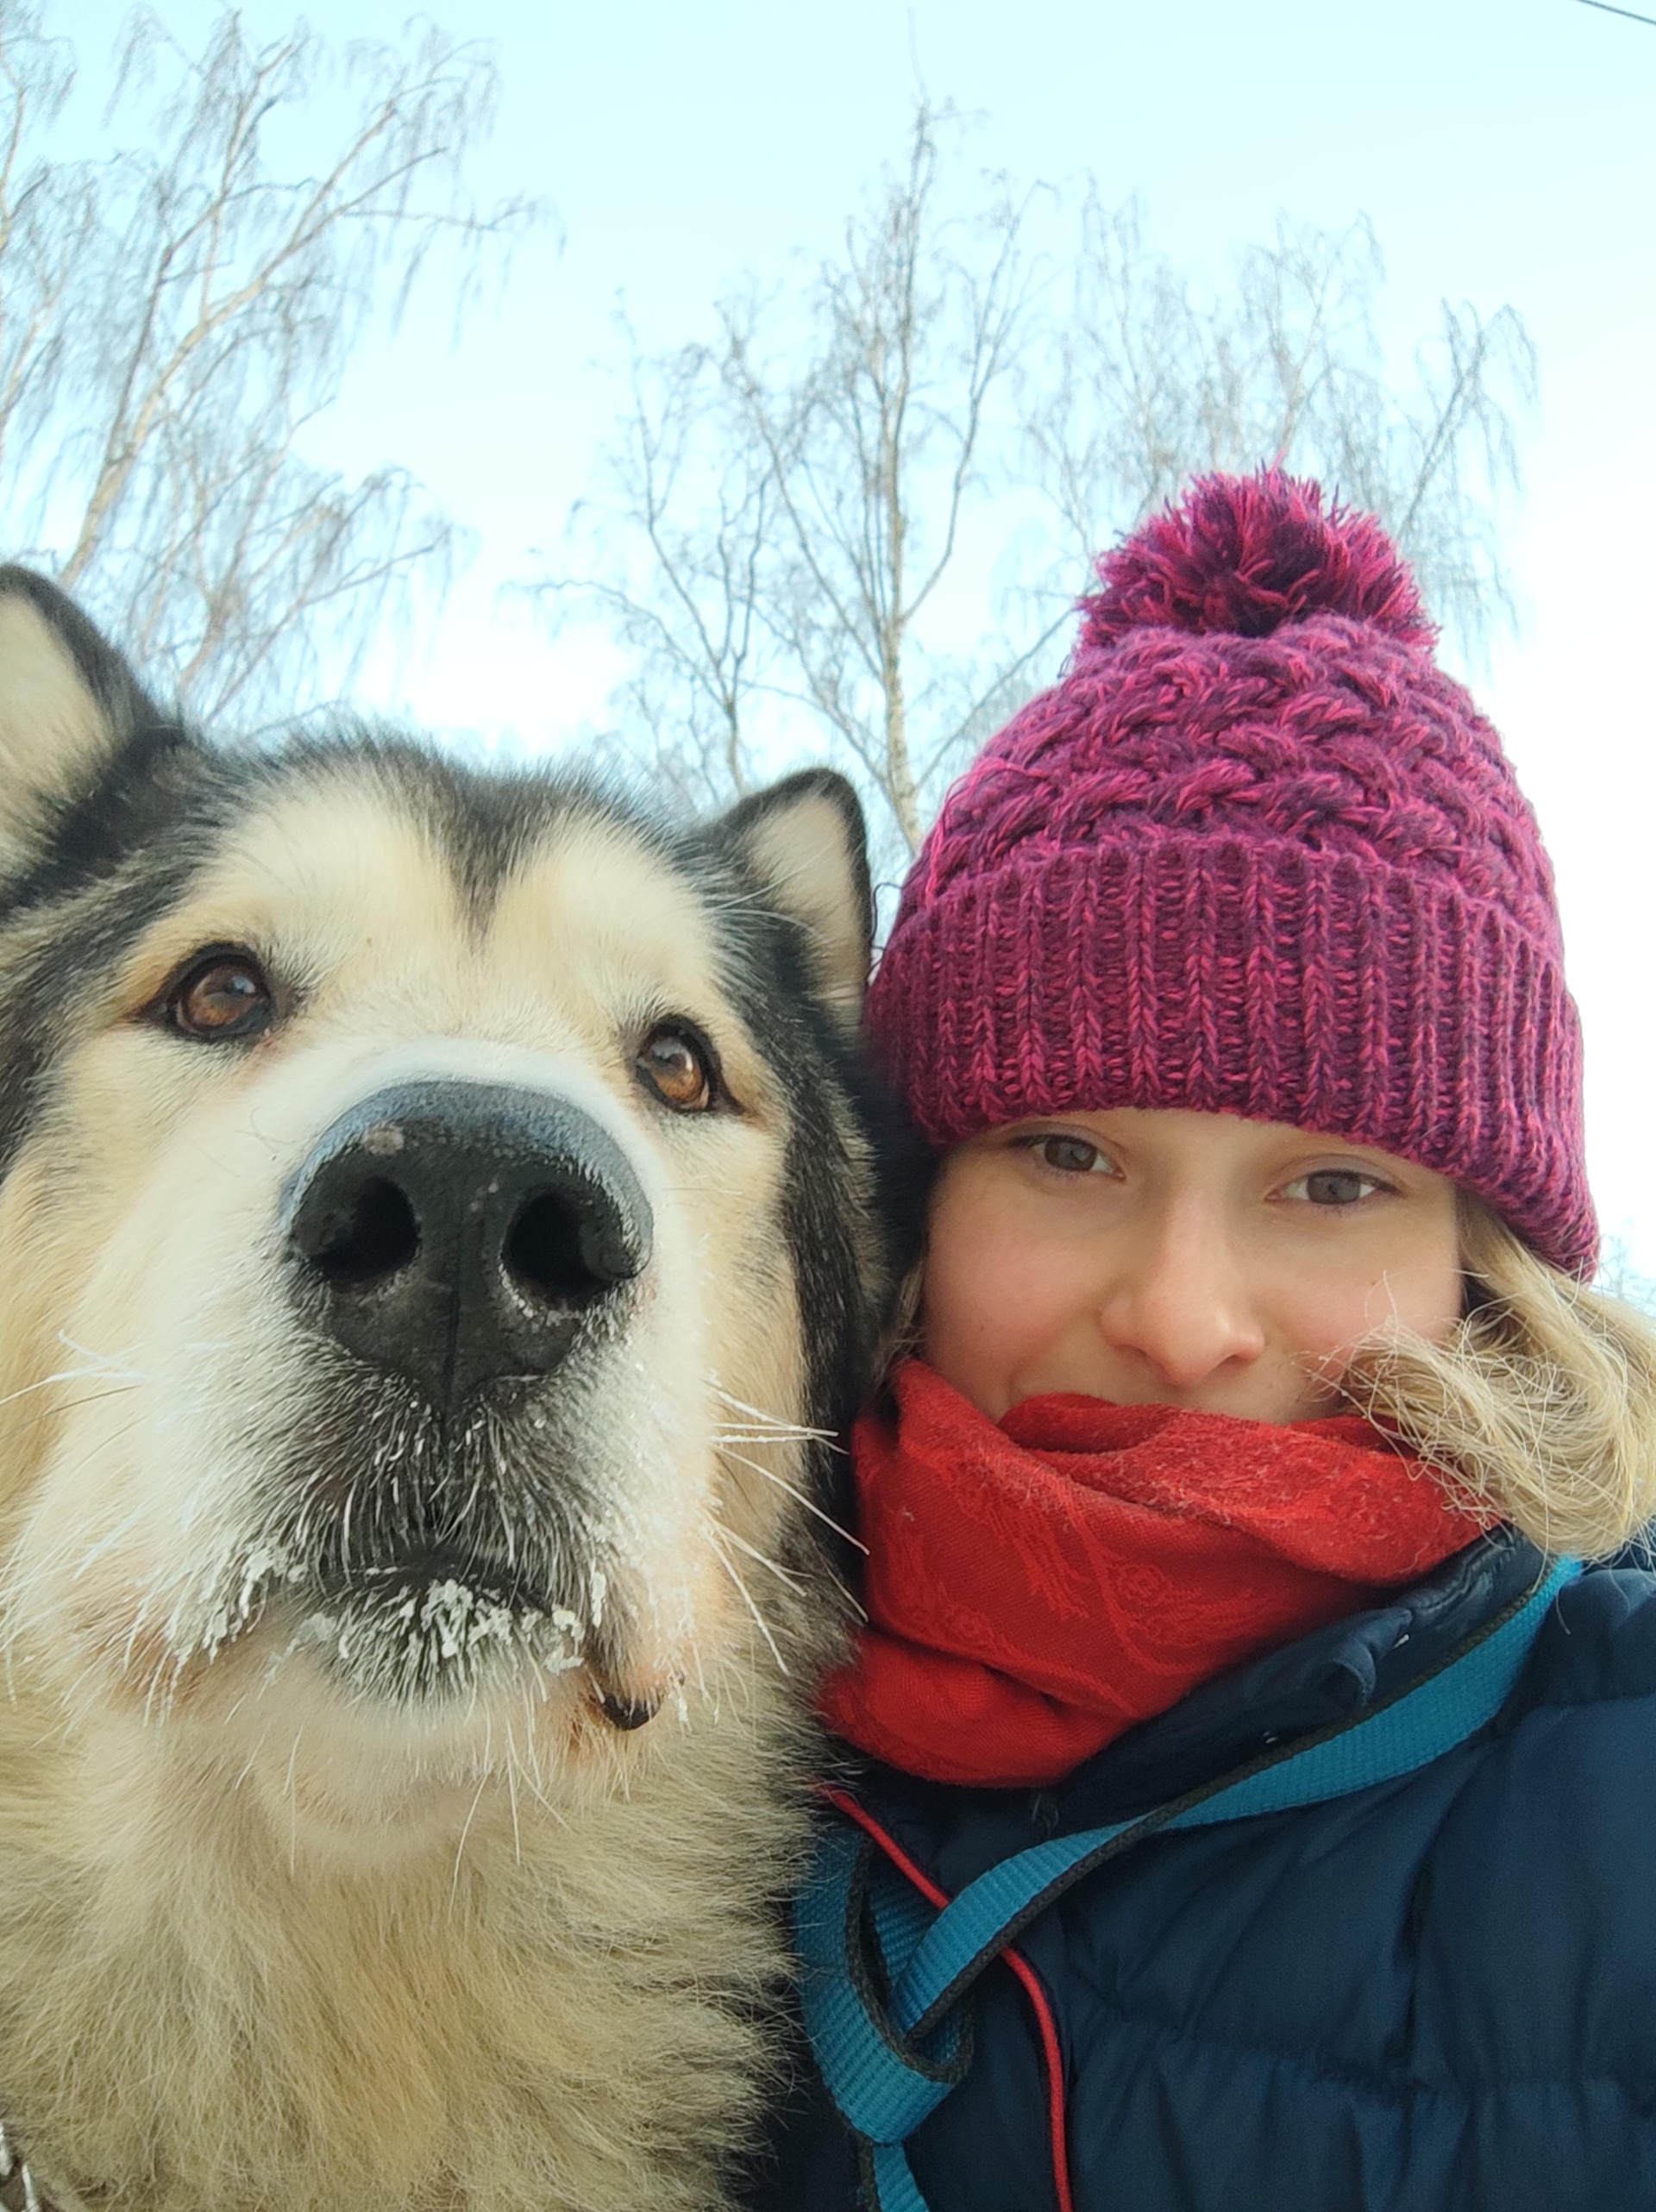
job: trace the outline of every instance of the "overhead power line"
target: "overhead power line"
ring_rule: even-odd
[[[1585,4],[1656,28],[1656,18],[1609,3],[1609,0],[1581,0],[1581,4]]]

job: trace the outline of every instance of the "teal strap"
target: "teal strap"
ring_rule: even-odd
[[[918,2186],[901,2146],[874,2146],[869,2160],[875,2196],[869,2212],[931,2212]]]
[[[869,1898],[873,1848],[854,1828],[837,1824],[824,1833],[811,1876],[795,1906],[795,1927],[805,2023],[826,2085],[856,2132],[869,2142],[899,2145],[941,2102],[965,2071],[970,2051],[963,2018],[956,2014],[930,2040],[906,2037],[894,2024],[880,1981],[888,1981],[893,1964],[911,1953],[935,1911],[904,1883],[874,1884],[879,1908],[870,1914],[882,1955],[878,1967],[866,1954],[863,1925]],[[895,1944],[894,1953],[884,1951],[888,1936]]]
[[[1445,1754],[1493,1720],[1510,1694],[1548,1608],[1560,1590],[1581,1573],[1579,1562],[1560,1560],[1525,1601],[1452,1662],[1364,1717],[1301,1746],[1285,1750],[1220,1790],[1143,1817],[1033,1846],[994,1866],[963,1889],[938,1917],[901,1970],[894,1991],[892,2015],[906,2033],[949,2002],[957,1985],[1013,1940],[1034,1912],[1044,1909],[1130,1833],[1195,1827],[1323,1802],[1402,1777]]]
[[[1443,1755],[1492,1721],[1509,1696],[1552,1601],[1581,1571],[1579,1562],[1559,1561],[1536,1589],[1446,1665],[1361,1718],[1263,1759],[1235,1779],[1143,1816],[1028,1848],[990,1869],[938,1913],[848,1824],[826,1829],[795,1914],[805,2022],[825,2086],[869,2152],[880,2212],[926,2212],[900,2146],[963,2076],[971,2055],[958,1997],[1028,1923],[1103,1861],[1151,1834],[1266,1814],[1338,1798],[1403,1776]]]

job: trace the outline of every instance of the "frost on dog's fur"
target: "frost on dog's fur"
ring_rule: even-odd
[[[273,755],[219,755],[152,708],[118,660],[49,586],[0,573],[0,2115],[84,2197],[157,2212],[552,2212],[712,2207],[765,2078],[764,2020],[779,1970],[776,1907],[800,1842],[801,1709],[844,1620],[831,1563],[834,1432],[854,1407],[894,1264],[882,1157],[850,1043],[869,936],[855,802],[830,777],[801,778],[702,830],[670,832],[580,783],[468,774],[408,746],[350,734]],[[555,1368],[444,1404],[335,1340],[295,1288],[292,1201],[327,1131],[397,1086],[551,1100],[622,1155],[653,1225],[648,1267],[580,1323]],[[166,995],[198,953],[231,948],[269,983],[268,1025],[229,1044],[179,1031]],[[690,1023],[717,1055],[723,1110],[675,1113],[639,1078],[639,1038],[665,1021]]]

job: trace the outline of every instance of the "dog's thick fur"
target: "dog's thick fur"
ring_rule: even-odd
[[[885,1155],[854,1052],[870,919],[856,801],[831,776],[798,777],[706,829],[668,830],[579,782],[468,772],[408,744],[353,733],[273,753],[216,751],[151,705],[117,656],[49,585],[0,571],[0,2114],[67,2191],[142,2212],[656,2212],[712,2207],[764,2081],[764,2014],[780,1967],[777,1904],[800,1844],[805,1695],[839,1632],[819,1525],[836,1431],[855,1407],[894,1269]],[[654,1218],[653,1256],[623,1301],[541,1380],[485,1388],[462,1419],[329,1340],[294,1287],[291,1194],[326,1129],[389,1083],[504,1085],[573,1103],[624,1155]],[[223,947],[268,980],[267,1025],[223,1041],[179,1029],[177,978]],[[719,1065],[712,1108],[678,1112],[642,1078],[639,1041],[665,1020],[706,1039]]]

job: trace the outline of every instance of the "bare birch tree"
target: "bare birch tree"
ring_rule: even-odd
[[[648,733],[657,771],[683,788],[718,798],[745,786],[764,723],[805,707],[910,849],[925,829],[935,736],[916,751],[913,717],[959,691],[959,671],[926,645],[921,624],[956,566],[971,510],[985,493],[984,449],[1006,429],[995,418],[1032,303],[1037,269],[1024,244],[1026,208],[1000,184],[968,216],[939,207],[939,141],[949,119],[923,103],[916,114],[904,165],[882,179],[792,316],[784,298],[751,288],[719,306],[718,342],[649,361],[633,353],[630,404],[599,493],[582,509],[591,567],[545,589],[595,596],[637,662],[621,702]],[[633,541],[615,558],[616,524]]]
[[[432,248],[444,242],[463,285],[486,241],[509,239],[533,212],[522,202],[480,211],[465,188],[467,158],[491,127],[495,80],[486,58],[427,28],[401,47],[355,47],[342,58],[304,28],[260,47],[235,12],[222,16],[198,56],[185,53],[147,13],[129,20],[112,120],[142,127],[147,143],[99,160],[66,161],[35,150],[73,85],[74,55],[33,7],[0,0],[0,479],[15,546],[47,566],[131,647],[154,679],[202,715],[247,724],[326,668],[335,689],[347,687],[373,633],[422,584],[441,593],[456,548],[456,530],[405,470],[386,465],[354,481],[318,467],[304,453],[305,429],[336,397],[349,354],[375,316],[395,316]],[[341,121],[315,172],[279,166],[272,152],[294,119],[333,96]]]
[[[74,84],[74,57],[66,41],[46,36],[35,9],[0,0],[0,478],[10,491],[36,451],[61,385],[78,274],[97,242],[99,209],[95,171],[90,164],[53,163],[33,153],[34,147],[59,118]]]
[[[619,699],[623,739],[687,794],[717,799],[801,751],[799,708],[808,710],[809,749],[846,767],[872,804],[877,854],[892,864],[916,846],[946,781],[975,743],[1050,674],[1093,555],[1201,470],[1279,461],[1381,515],[1398,534],[1440,617],[1472,648],[1512,610],[1496,526],[1500,501],[1517,486],[1516,420],[1534,395],[1534,350],[1517,314],[1446,305],[1401,378],[1389,372],[1379,320],[1383,270],[1367,222],[1333,235],[1283,221],[1272,242],[1240,253],[1224,283],[1207,287],[1146,244],[1138,210],[1048,196],[1061,244],[1036,250],[1030,196],[993,179],[958,212],[942,158],[948,119],[920,104],[903,166],[886,177],[796,311],[787,291],[750,289],[718,309],[717,340],[653,361],[632,350],[630,406],[598,493],[583,508],[585,567],[544,586],[563,608],[597,602],[633,661]],[[975,654],[944,649],[962,633],[979,641]]]
[[[629,724],[647,733],[656,777],[691,805],[710,810],[749,789],[754,779],[752,713],[768,663],[763,570],[771,557],[775,500],[768,455],[748,434],[718,350],[694,344],[659,360],[643,356],[624,317],[620,324],[630,354],[629,399],[607,457],[604,493],[578,506],[574,520],[590,528],[594,561],[588,574],[540,588],[596,600],[630,658],[618,702]],[[616,508],[626,517],[621,566],[612,561],[607,540]]]
[[[1377,241],[1366,218],[1336,234],[1280,219],[1274,241],[1240,253],[1228,288],[1204,288],[1145,242],[1139,209],[1108,210],[1089,191],[1082,210],[1080,243],[1050,349],[1051,373],[1028,397],[1032,476],[1047,490],[1078,561],[1172,495],[1189,473],[1278,461],[1379,516],[1397,536],[1438,618],[1472,652],[1514,608],[1496,525],[1501,499],[1520,483],[1515,421],[1534,399],[1535,360],[1527,330],[1509,305],[1485,317],[1470,304],[1442,304],[1437,325],[1419,341],[1408,377],[1389,376],[1378,323],[1383,268]]]
[[[939,211],[939,116],[923,103],[914,119],[906,164],[846,232],[842,258],[823,267],[815,289],[812,357],[802,375],[768,337],[754,300],[724,310],[724,373],[748,445],[767,471],[774,500],[775,553],[762,611],[780,661],[778,680],[816,711],[883,799],[911,851],[923,835],[925,789],[912,721],[921,618],[949,573],[960,548],[968,499],[982,491],[992,405],[1011,368],[1032,293],[1032,266],[1022,248],[1024,210],[1003,186],[969,219]]]

